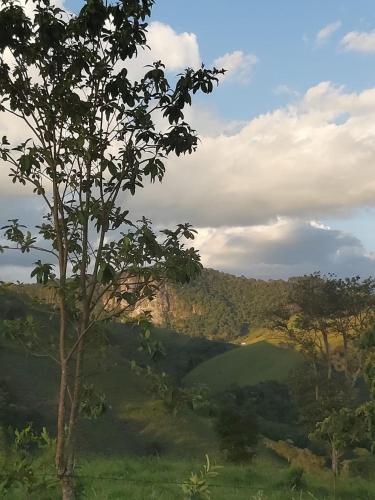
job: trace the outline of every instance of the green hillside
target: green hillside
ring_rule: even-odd
[[[229,388],[234,384],[239,386],[252,385],[268,380],[275,380],[282,382],[287,379],[289,371],[302,362],[302,356],[298,353],[292,350],[275,346],[267,342],[264,341],[253,344],[239,347],[229,352],[217,356],[201,364],[191,371],[185,378],[185,383],[189,384],[200,383],[207,384],[215,393]]]
[[[201,274],[184,285],[176,285],[168,284],[162,296],[152,303],[150,309],[156,308],[155,315],[161,317],[163,326],[192,337],[204,337],[212,339],[221,339],[225,341],[239,341],[247,336],[251,336],[261,327],[267,327],[269,321],[277,308],[287,300],[290,282],[281,280],[273,280],[267,281],[235,276],[225,273],[210,269],[204,269]],[[55,299],[53,289],[39,285],[24,284],[11,286],[11,288],[39,300],[54,303]]]
[[[130,363],[134,358],[140,365],[149,362],[139,350],[139,331],[137,327],[111,322],[101,334],[106,341],[95,339],[85,359],[85,384],[93,384],[96,391],[105,394],[109,407],[107,412],[96,420],[83,420],[79,437],[80,447],[83,452],[116,455],[130,454],[145,455],[158,451],[164,454],[191,456],[202,455],[207,451],[215,449],[215,437],[210,421],[188,410],[181,411],[178,415],[171,415],[150,391],[149,383],[131,370]],[[45,425],[54,433],[55,424],[58,371],[55,363],[49,356],[31,354],[26,347],[11,339],[6,332],[6,322],[33,316],[38,326],[38,338],[42,344],[57,338],[56,325],[51,316],[50,307],[22,294],[17,294],[5,287],[0,287],[0,423],[22,428],[30,420],[38,427]],[[160,361],[155,369],[166,372],[172,379],[178,382],[194,365],[231,347],[225,344],[202,339],[195,339],[163,329],[155,328],[152,335],[163,343],[167,356]]]
[[[236,276],[210,269],[204,269],[202,273],[189,283],[182,286],[172,286],[170,292],[172,296],[169,302],[177,304],[177,315],[172,308],[167,321],[173,329],[192,336],[204,336],[210,338],[219,338],[232,341],[247,336],[259,327],[266,326],[271,316],[278,307],[285,302],[290,285],[289,281],[277,280],[266,281]]]

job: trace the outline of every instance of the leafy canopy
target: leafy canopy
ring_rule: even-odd
[[[129,70],[130,62],[143,50],[147,50],[147,20],[155,0],[125,0],[107,3],[100,0],[87,0],[78,15],[68,14],[48,0],[31,0],[33,15],[27,16],[22,6],[11,0],[2,0],[0,14],[0,112],[13,115],[26,125],[30,138],[14,145],[3,135],[0,146],[1,159],[9,164],[12,182],[32,186],[33,192],[44,200],[47,209],[34,235],[15,218],[4,226],[4,236],[12,243],[0,249],[18,249],[22,252],[39,251],[48,252],[53,262],[36,261],[33,274],[41,284],[54,277],[54,267],[57,259],[60,279],[68,274],[81,280],[81,293],[90,302],[94,297],[97,285],[111,286],[115,300],[134,302],[142,296],[153,296],[153,280],[165,277],[184,282],[200,269],[199,256],[193,248],[188,248],[180,241],[194,238],[194,233],[189,224],[179,224],[176,229],[162,231],[161,237],[153,232],[148,218],[132,221],[127,206],[129,198],[147,181],[162,181],[165,173],[165,160],[171,153],[178,156],[195,151],[199,142],[196,133],[184,119],[185,108],[192,103],[192,95],[198,92],[210,93],[223,70],[200,68],[189,68],[179,75],[173,86],[166,78],[164,65],[159,61],[146,68],[141,78],[134,78]],[[127,291],[123,276],[142,276],[142,294]],[[90,286],[84,283],[89,274]],[[125,288],[118,292],[121,283]]]

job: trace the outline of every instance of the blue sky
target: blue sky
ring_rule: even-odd
[[[369,0],[256,0],[156,0],[149,28],[150,54],[130,65],[135,75],[149,62],[160,59],[166,62],[168,74],[171,78],[187,66],[197,67],[200,63],[221,65],[230,70],[213,95],[197,97],[186,117],[198,131],[202,141],[199,151],[190,157],[170,161],[163,184],[145,188],[130,205],[131,211],[150,217],[158,227],[185,221],[191,221],[199,231],[197,242],[205,265],[233,273],[264,278],[286,277],[320,270],[342,274],[375,274],[375,4]],[[15,205],[32,220],[38,209],[31,210],[30,200],[15,197],[11,203],[2,203],[4,215]],[[70,10],[77,12],[82,4],[74,0],[57,0]],[[12,262],[8,260],[0,269],[0,277],[13,273]],[[0,126],[9,136],[13,126],[0,117]],[[14,194],[4,191],[4,199]]]
[[[347,89],[358,90],[375,84],[375,66],[373,62],[373,55],[361,55],[344,52],[337,47],[337,42],[344,33],[352,30],[365,31],[372,30],[375,25],[375,15],[374,2],[367,0],[319,0],[315,1],[287,0],[233,0],[229,2],[222,0],[159,0],[154,9],[154,18],[169,24],[178,32],[186,31],[193,32],[198,36],[203,60],[208,64],[221,54],[239,49],[256,54],[261,61],[253,75],[251,86],[237,87],[234,93],[233,89],[221,88],[212,96],[212,100],[225,117],[235,119],[245,119],[270,110],[287,102],[287,96],[275,95],[275,89],[280,85],[286,85],[292,89],[301,92],[323,80],[327,80],[346,85]],[[315,44],[315,38],[318,31],[328,24],[339,20],[343,23],[341,27],[323,47],[317,48]]]
[[[358,90],[375,84],[375,67],[372,56],[346,53],[337,47],[337,42],[343,33],[354,30],[369,31],[375,28],[375,11],[373,2],[369,0],[318,0],[311,1],[291,0],[231,0],[157,0],[153,10],[152,20],[158,20],[171,26],[176,32],[194,32],[198,37],[202,59],[207,65],[224,53],[239,50],[256,54],[260,63],[252,78],[251,86],[239,86],[235,89],[220,88],[208,99],[219,109],[222,116],[231,119],[247,119],[288,103],[288,96],[275,94],[275,89],[282,84],[301,92],[324,79],[346,85],[349,90]],[[325,26],[339,20],[343,25],[319,50],[315,44],[316,33]],[[83,2],[68,0],[65,5],[76,12]]]

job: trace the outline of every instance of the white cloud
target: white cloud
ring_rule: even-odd
[[[375,206],[375,181],[373,173],[375,162],[375,87],[359,93],[347,93],[343,88],[334,86],[328,82],[323,82],[309,90],[291,105],[257,117],[248,122],[226,122],[206,108],[194,107],[185,116],[201,134],[202,142],[194,155],[168,160],[166,176],[162,184],[148,185],[127,203],[139,215],[145,214],[157,223],[164,225],[187,220],[200,227],[245,226],[264,223],[279,215],[290,216],[302,215],[314,219],[363,206]],[[0,134],[8,135],[14,140],[20,133],[19,124],[1,116]],[[1,196],[17,194],[2,167],[0,190]],[[3,219],[14,216],[6,213],[7,203],[2,203]],[[26,193],[23,189],[16,187],[21,192]]]
[[[274,93],[277,95],[284,95],[289,97],[293,97],[295,98],[300,96],[300,93],[296,90],[285,84],[280,84],[274,89]]]
[[[319,46],[323,45],[334,33],[340,29],[342,25],[341,21],[336,21],[327,25],[320,30],[317,34],[315,40],[316,44]]]
[[[214,137],[202,137],[202,143],[195,154],[181,159],[171,159],[168,164],[166,177],[161,185],[146,186],[130,204],[139,214],[144,213],[156,222],[166,224],[177,221],[188,220],[199,227],[240,226],[263,223],[279,215],[294,216],[303,214],[312,219],[362,206],[375,206],[375,87],[359,93],[346,93],[343,88],[334,86],[327,81],[309,89],[295,104],[256,117],[231,135],[220,134]]]
[[[375,31],[367,32],[361,32],[353,31],[346,34],[341,41],[341,44],[344,49],[348,51],[352,51],[364,53],[375,53]]]
[[[142,77],[145,72],[145,66],[157,61],[161,60],[166,67],[166,71],[172,72],[176,72],[189,67],[196,69],[202,65],[197,36],[193,33],[182,32],[178,33],[170,26],[161,22],[155,21],[150,23],[147,29],[147,43],[149,47],[139,52],[137,58],[126,62],[126,66],[129,72],[130,78],[136,79]]]
[[[223,68],[228,71],[223,78],[229,80],[231,80],[243,84],[249,83],[254,66],[260,61],[254,54],[247,54],[242,51],[238,50],[233,52],[224,54],[224,55],[216,59],[212,64],[219,69]]]
[[[199,47],[197,37],[194,33],[176,33],[171,26],[158,22],[151,22],[148,28],[147,40],[151,50],[151,55],[153,60],[162,60],[168,69],[172,71],[179,70],[186,67],[191,67],[196,68],[200,66],[202,62],[199,51]]]
[[[205,266],[236,274],[243,274],[250,277],[263,278],[286,278],[320,270],[324,273],[333,272],[343,276],[352,275],[358,275],[367,276],[374,273],[375,267],[375,256],[367,254],[361,242],[350,234],[333,230],[313,221],[304,221],[300,219],[279,218],[269,224],[243,227],[205,228],[200,230],[196,243],[201,252],[203,262]]]
[[[333,272],[341,276],[359,275],[363,277],[375,274],[375,254],[367,252],[359,239],[349,233],[332,229],[319,221],[305,220],[299,218],[279,217],[268,223],[250,226],[209,228],[200,228],[194,246],[199,249],[203,264],[208,267],[217,269],[234,274],[264,279],[286,278],[319,271],[323,273]],[[0,281],[31,281],[30,273],[33,268],[32,264],[39,256],[29,254],[25,256],[14,252],[3,253],[0,262]]]

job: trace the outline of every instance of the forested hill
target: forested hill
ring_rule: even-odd
[[[263,281],[244,277],[238,277],[211,269],[204,269],[200,275],[188,284],[179,286],[169,284],[162,287],[156,298],[150,303],[144,303],[136,309],[135,314],[139,314],[143,310],[151,311],[154,323],[196,337],[204,337],[231,341],[247,335],[257,328],[267,325],[268,320],[281,304],[285,304],[287,292],[291,282],[280,280]],[[48,302],[54,302],[54,294],[53,289],[39,285],[14,285],[14,289],[20,292]]]
[[[266,325],[269,318],[281,303],[285,303],[289,282],[280,280],[265,281],[235,276],[206,268],[200,276],[185,286],[168,286],[163,288],[156,299],[145,308],[151,310],[155,322],[192,336],[204,336],[210,338],[230,340],[247,335],[254,329]]]

